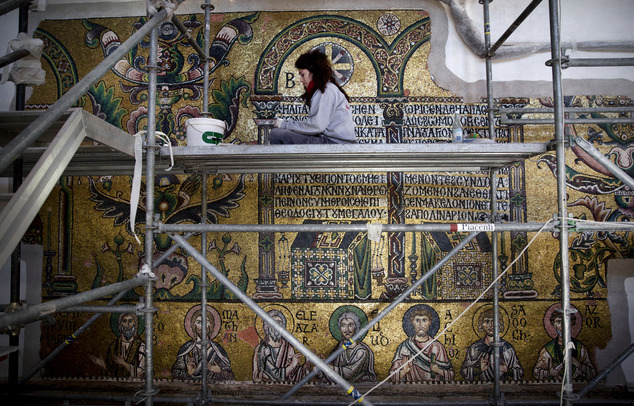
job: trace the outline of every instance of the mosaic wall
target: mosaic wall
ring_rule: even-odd
[[[351,98],[360,143],[448,143],[454,114],[457,110],[467,131],[489,137],[485,102],[469,104],[435,84],[426,67],[434,24],[425,11],[390,11],[212,14],[210,112],[227,123],[226,144],[261,143],[272,116],[300,118],[306,113],[298,96],[303,92],[293,63],[299,54],[318,47],[331,57],[339,80]],[[557,235],[540,233],[524,255],[520,255],[535,233],[500,233],[498,258],[492,258],[491,234],[481,233],[365,335],[364,340],[345,350],[334,363],[337,371],[350,381],[422,382],[427,381],[491,381],[492,296],[489,290],[474,306],[469,306],[492,282],[492,260],[508,270],[501,282],[501,371],[505,381],[558,380],[562,375],[558,311],[560,274]],[[377,242],[365,233],[209,233],[208,259],[315,353],[326,356],[429,270],[467,235],[456,232],[383,233]],[[395,173],[209,175],[207,199],[210,221],[224,224],[411,223],[488,221],[490,186],[489,173]],[[43,297],[50,299],[124,280],[135,275],[147,254],[157,258],[173,244],[164,234],[155,236],[154,252],[148,253],[132,238],[132,226],[142,236],[145,205],[140,204],[135,225],[129,222],[131,176],[62,178],[42,209],[30,237],[44,244]],[[310,364],[213,277],[207,289],[210,347],[207,362],[210,381],[295,382],[307,373]],[[156,268],[154,357],[156,379],[200,380],[203,354],[195,341],[200,338],[201,265],[179,248]],[[588,380],[598,372],[594,353],[611,339],[605,265],[608,258],[631,257],[632,237],[625,232],[574,233],[570,239],[574,344],[574,379]],[[143,24],[143,18],[44,21],[35,34],[45,42],[47,84],[35,89],[29,108],[46,108]],[[46,377],[102,377],[132,379],[144,377],[144,327],[136,315],[104,316],[45,368]],[[185,120],[201,116],[203,68],[199,57],[172,23],[162,24],[159,37],[161,73],[158,78],[157,125],[177,145],[185,145]],[[143,41],[87,92],[78,105],[131,134],[144,129],[147,121],[147,43]],[[554,151],[505,168],[496,177],[500,221],[549,221],[557,210]],[[569,209],[577,218],[602,221],[631,221],[631,192],[589,157],[573,147],[566,166]],[[156,175],[154,209],[163,222],[176,224],[200,222],[201,175]],[[631,175],[631,126],[577,125],[570,129],[589,140]],[[42,324],[41,355],[45,356],[72,334],[91,315],[62,313]],[[547,142],[554,130],[545,126],[500,126],[496,120],[496,142]],[[581,95],[565,99],[568,106],[630,105],[627,99]],[[551,107],[551,99],[499,99],[501,105],[519,107]],[[202,45],[203,14],[179,16]],[[393,374],[433,338],[437,339],[421,355]],[[127,294],[125,302],[135,303],[143,293],[140,288]],[[200,236],[188,240],[200,248]]]

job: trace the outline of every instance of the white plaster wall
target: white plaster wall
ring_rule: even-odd
[[[613,259],[608,261],[607,268],[608,302],[610,310],[612,338],[604,349],[596,349],[596,359],[598,370],[602,371],[607,367],[634,342],[634,259]],[[625,360],[606,377],[605,382],[610,385],[626,385],[634,390],[634,356],[631,355]]]
[[[561,43],[577,43],[585,41],[609,42],[621,40],[626,41],[634,40],[634,3],[620,0],[603,0],[599,2],[591,0],[562,0],[560,10]],[[549,50],[515,60],[505,61],[494,61],[494,80],[499,81],[522,80],[551,80],[551,68],[544,65],[545,61],[551,58]],[[550,43],[549,12],[549,1],[544,0],[537,7],[507,40],[505,44],[538,42],[536,43]],[[448,58],[447,67],[467,82],[485,79],[484,72],[478,65],[481,61],[472,53],[468,52],[464,44],[452,38],[447,45],[447,54],[463,55],[459,58]],[[530,2],[529,0],[511,0],[504,2],[494,2],[490,3],[491,43],[495,43],[509,27]],[[611,67],[609,68],[570,68],[563,70],[562,76],[569,79],[592,78],[633,78],[634,71],[632,67]],[[576,52],[566,53],[572,58],[629,57],[634,57],[633,53]],[[483,8],[478,1],[467,1],[465,7],[469,14],[479,27],[483,26]]]

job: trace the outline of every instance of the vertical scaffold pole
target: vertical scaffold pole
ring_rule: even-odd
[[[205,54],[204,58],[203,81],[203,97],[202,116],[207,117],[209,113],[209,67],[210,29],[210,13],[213,8],[209,0],[205,0],[205,3],[200,6],[204,9],[204,45],[203,49]],[[201,310],[201,325],[203,333],[201,345],[202,353],[207,355],[208,343],[207,327],[208,321],[206,308],[207,306],[207,292],[208,278],[206,270],[201,263]],[[207,185],[208,179],[207,172],[203,172],[202,177],[201,200],[201,224],[207,224]],[[201,387],[201,404],[205,404],[205,400],[208,396],[207,373],[207,368],[203,367],[201,376],[202,380]],[[207,232],[201,233],[201,254],[206,258],[207,250]]]
[[[489,138],[495,142],[494,115],[494,101],[493,96],[492,73],[492,62],[491,57],[489,54],[489,50],[491,46],[490,19],[489,4],[491,0],[480,0],[480,3],[483,4],[484,23],[485,56],[486,75],[487,97],[487,105],[489,128]]]
[[[558,208],[558,212],[560,227],[559,239],[560,245],[561,283],[561,306],[563,325],[563,340],[565,373],[563,377],[564,393],[564,401],[567,406],[572,405],[571,360],[571,353],[567,346],[571,341],[569,266],[569,247],[567,217],[567,197],[565,155],[564,120],[564,109],[561,76],[561,64],[560,9],[560,2],[556,0],[549,0],[549,5],[552,69],[556,152]]]
[[[201,346],[203,357],[200,361],[206,363],[206,356],[208,349],[208,344],[207,325],[209,321],[207,315],[207,294],[208,280],[207,271],[201,262],[201,327],[202,331]],[[208,176],[205,170],[202,174],[201,195],[201,224],[207,224],[207,188]],[[207,377],[208,371],[206,366],[202,367],[201,403],[204,404],[208,394],[207,381]],[[207,232],[201,233],[201,255],[207,258]]]
[[[150,44],[147,69],[148,69],[148,104],[146,150],[146,216],[145,245],[145,260],[150,270],[153,269],[153,248],[154,242],[153,238],[154,230],[153,224],[154,210],[154,182],[155,154],[156,110],[158,55],[158,26],[150,32]],[[145,338],[146,354],[145,389],[144,393],[146,406],[153,406],[153,396],[159,391],[153,387],[153,310],[153,279],[149,278],[145,286]]]
[[[501,399],[500,379],[500,347],[501,349],[500,332],[499,289],[499,282],[496,282],[493,287],[493,317],[494,349],[493,353],[494,371],[495,376],[494,381],[494,399],[496,405]],[[496,170],[491,170],[490,175],[490,186],[491,218],[491,222],[495,223],[498,215],[497,210],[497,174]],[[492,262],[493,280],[497,280],[499,275],[498,248],[499,240],[497,231],[491,232],[492,248]]]
[[[486,79],[487,93],[487,104],[489,131],[489,138],[495,142],[494,109],[493,84],[492,79],[491,40],[489,0],[481,0],[480,2],[483,6],[484,36],[485,46]],[[495,283],[493,287],[493,330],[494,336],[493,349],[494,395],[493,393],[494,404],[498,404],[501,396],[500,385],[500,354],[499,301],[499,284]],[[492,223],[496,222],[497,212],[497,203],[496,170],[490,170],[490,187],[491,219]],[[495,231],[491,233],[492,245],[492,262],[493,280],[497,280],[499,273],[499,265],[497,260],[498,254],[498,235]]]
[[[210,4],[209,0],[205,0],[205,3],[200,6],[204,9],[204,48],[203,48],[205,55],[204,59],[203,82],[203,106],[201,114],[205,117],[207,117],[209,113],[208,107],[209,103],[209,65],[210,61],[209,57],[210,39],[210,14],[214,7],[214,6]]]

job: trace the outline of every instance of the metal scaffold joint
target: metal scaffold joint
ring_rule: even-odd
[[[4,313],[13,313],[21,310],[26,308],[27,306],[26,302],[21,301],[19,302],[15,302],[11,303],[3,309]],[[10,325],[3,329],[0,333],[9,335],[18,336],[21,329],[21,325]]]
[[[551,67],[559,63],[561,68],[564,69],[566,68],[568,63],[569,63],[569,57],[565,55],[563,55],[563,56],[559,58],[555,58],[547,60],[545,63],[546,66]]]
[[[154,307],[152,307],[148,308],[145,303],[143,299],[143,297],[141,297],[139,301],[135,306],[135,313],[137,316],[142,315],[145,313],[154,312],[158,311],[158,309]]]

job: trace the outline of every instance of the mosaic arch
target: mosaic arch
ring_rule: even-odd
[[[431,22],[429,16],[426,12],[417,22],[407,27],[389,44],[380,33],[363,23],[343,16],[322,15],[306,18],[288,26],[277,35],[263,51],[257,67],[255,76],[254,93],[262,95],[278,94],[277,81],[283,63],[297,47],[309,40],[317,38],[336,37],[347,41],[355,45],[367,55],[373,66],[377,76],[377,96],[403,96],[403,73],[410,57],[421,45],[430,40],[431,36]]]
[[[34,37],[42,40],[44,44],[44,48],[41,56],[48,62],[55,77],[57,98],[60,98],[79,81],[75,64],[69,52],[63,44],[51,34],[39,27],[34,33]]]

